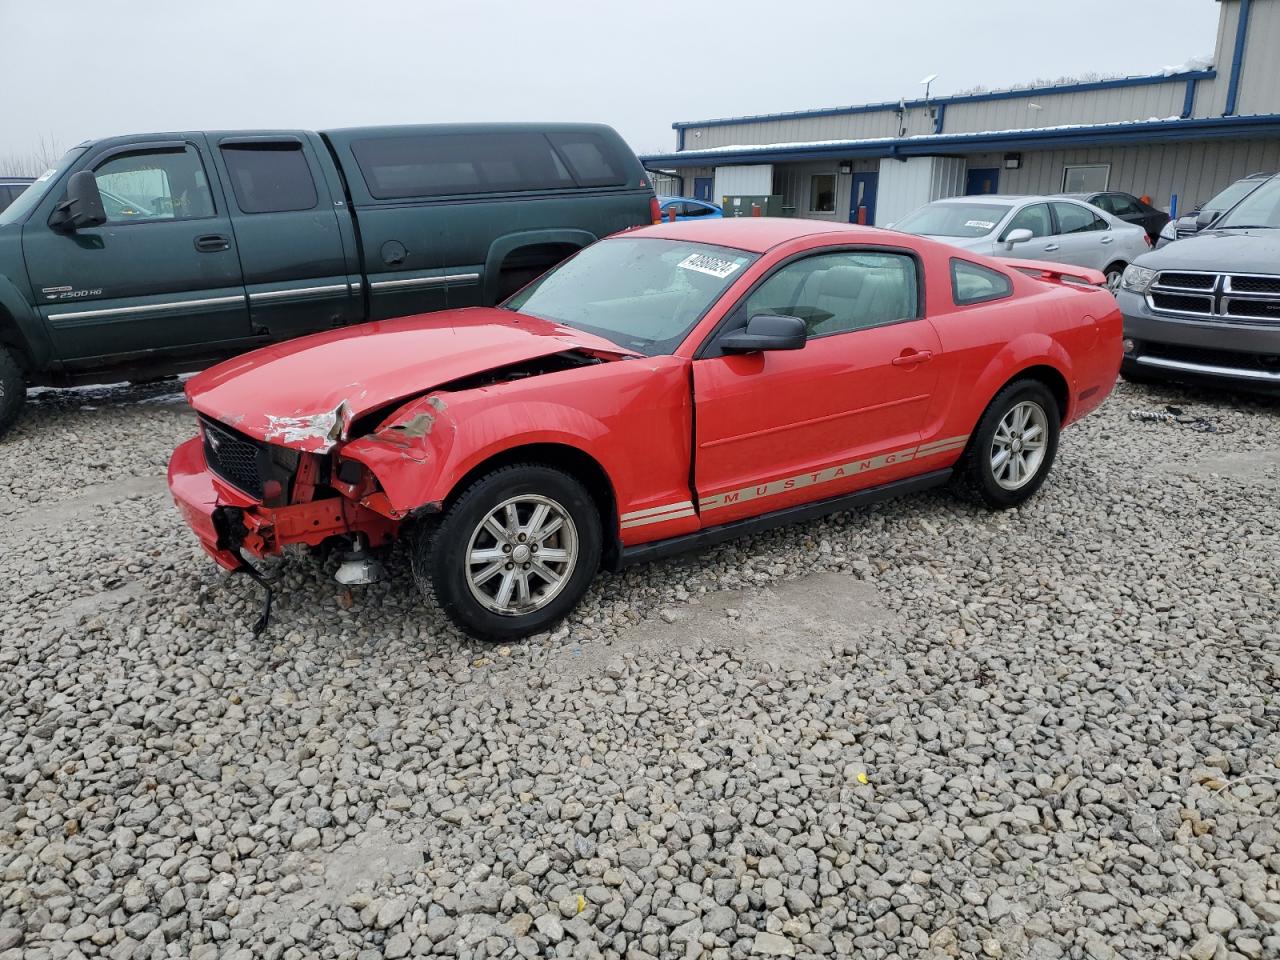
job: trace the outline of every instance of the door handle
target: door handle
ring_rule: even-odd
[[[1050,252],[1058,250],[1060,247],[1060,245],[1056,243],[1046,245],[1043,249],[1046,252]]]
[[[1105,236],[1099,241],[1103,244],[1109,244],[1113,242],[1113,237],[1109,236]]]
[[[892,365],[901,367],[910,366],[930,360],[933,355],[932,351],[926,350],[905,353],[891,360]]]
[[[211,234],[197,237],[194,242],[195,249],[200,252],[219,252],[229,249],[230,242],[228,237],[221,235]]]

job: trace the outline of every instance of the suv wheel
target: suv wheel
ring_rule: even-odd
[[[990,404],[980,420],[958,471],[960,481],[990,509],[1004,509],[1024,503],[1034,495],[1046,479],[1056,455],[1060,426],[1057,402],[1045,386],[1036,380],[1019,380],[1005,387]]]
[[[26,384],[23,372],[13,354],[6,347],[0,346],[0,438],[4,435],[17,418],[26,400]]]
[[[418,536],[412,554],[415,580],[461,630],[482,639],[511,640],[541,631],[565,616],[580,600],[598,569],[602,545],[601,519],[594,501],[579,481],[561,471],[534,463],[500,468],[476,481],[450,506],[439,522]]]

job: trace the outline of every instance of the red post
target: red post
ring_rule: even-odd
[[[669,222],[677,222],[678,208],[674,204],[668,208],[668,218]]]
[[[857,223],[860,225],[867,225],[867,207],[864,205],[860,205],[857,209]]]
[[[762,207],[758,204],[753,202],[752,207],[752,211],[751,215],[754,217],[758,217],[762,216]]]

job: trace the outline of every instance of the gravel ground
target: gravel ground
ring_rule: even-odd
[[[994,516],[938,493],[833,517],[599,580],[577,615],[554,633],[502,648],[465,640],[415,597],[407,575],[351,592],[331,582],[332,564],[292,557],[271,570],[282,590],[273,625],[258,640],[249,635],[260,595],[247,579],[222,577],[198,551],[163,490],[166,455],[193,427],[174,385],[39,394],[0,457],[0,955],[0,960],[75,957],[279,958],[445,956],[1175,958],[1280,958],[1280,432],[1280,403],[1121,385],[1102,412],[1067,432],[1052,481],[1025,509]],[[1161,410],[1170,402],[1218,427],[1132,421],[1130,409]]]

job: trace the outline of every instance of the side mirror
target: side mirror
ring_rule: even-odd
[[[1029,241],[1034,238],[1031,230],[1027,228],[1020,228],[1011,231],[1004,237],[1004,244],[1006,249],[1011,250],[1017,244]]]
[[[82,170],[72,175],[68,183],[66,199],[57,204],[50,220],[50,225],[57,229],[73,231],[83,228],[103,225],[107,220],[101,196],[93,172],[86,170]]]
[[[718,346],[726,353],[741,353],[774,350],[796,350],[804,347],[807,337],[807,328],[805,322],[797,317],[764,314],[751,317],[745,327],[727,334],[720,338]]]
[[[1197,231],[1203,230],[1210,226],[1219,216],[1214,211],[1205,209],[1198,212],[1195,223]]]

